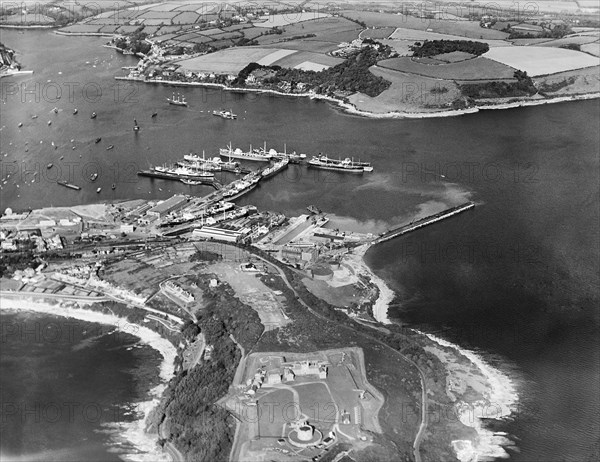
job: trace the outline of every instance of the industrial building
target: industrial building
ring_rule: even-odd
[[[166,200],[159,203],[148,211],[146,214],[157,219],[161,218],[167,215],[171,212],[177,210],[182,207],[188,202],[188,198],[182,195],[175,195],[170,198]]]

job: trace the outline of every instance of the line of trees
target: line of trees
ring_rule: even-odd
[[[514,74],[516,81],[514,82],[494,81],[490,82],[466,84],[460,85],[461,92],[466,97],[475,99],[486,98],[520,97],[527,96],[531,96],[537,93],[537,89],[531,79],[526,72],[517,70]]]

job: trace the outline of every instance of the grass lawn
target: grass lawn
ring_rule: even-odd
[[[445,64],[425,64],[413,61],[410,57],[399,57],[379,62],[378,66],[412,74],[441,79],[456,80],[505,79],[513,78],[515,69],[503,64],[481,57],[470,59],[464,61]],[[439,55],[436,59],[440,59]]]
[[[284,424],[293,421],[297,413],[297,407],[292,404],[295,402],[291,391],[284,389],[279,389],[273,391],[262,397],[258,401],[260,421],[260,437],[281,437],[283,433]]]
[[[300,411],[307,416],[308,420],[314,424],[318,422],[323,423],[325,428],[334,423],[337,416],[337,406],[328,390],[323,383],[313,383],[304,385],[295,384],[294,388],[298,392],[300,404]]]

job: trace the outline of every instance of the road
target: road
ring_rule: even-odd
[[[395,349],[374,337],[360,331],[353,331],[380,345],[395,354],[400,355],[403,359],[416,368],[420,376],[422,389],[421,400],[421,423],[413,444],[414,457],[416,462],[421,462],[420,449],[421,442],[428,423],[427,402],[427,392],[424,372],[419,368],[417,364]],[[283,270],[276,264],[258,255],[252,254],[257,258],[268,264],[270,266],[276,268],[283,281],[292,291],[299,302],[311,313],[320,319],[327,321],[332,321],[313,309],[301,299],[299,295],[288,280]],[[340,327],[351,330],[351,328],[340,324]],[[374,325],[373,328],[378,329]]]

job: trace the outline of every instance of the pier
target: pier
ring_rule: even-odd
[[[468,202],[463,204],[446,210],[399,227],[390,229],[386,232],[381,234],[380,237],[373,241],[373,244],[377,244],[394,238],[431,224],[445,219],[475,207],[474,202]]]

